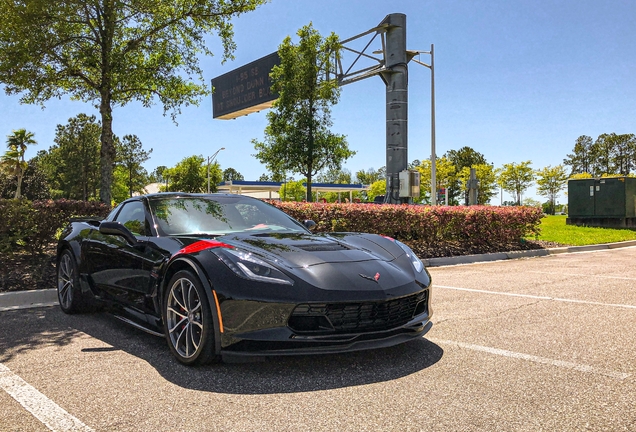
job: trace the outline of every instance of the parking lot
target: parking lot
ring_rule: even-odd
[[[164,340],[131,328],[105,313],[67,317],[56,306],[0,312],[0,431],[71,430],[164,431],[305,430],[487,430],[581,430],[636,431],[636,247],[627,248],[477,264],[433,268],[433,329],[422,339],[387,349],[330,356],[278,358],[256,363],[222,364],[198,368],[181,367],[171,356]]]

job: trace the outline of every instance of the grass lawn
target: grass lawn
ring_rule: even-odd
[[[541,223],[541,234],[535,239],[539,240],[555,242],[566,245],[576,245],[574,246],[597,244],[617,242],[631,240],[636,240],[636,230],[626,229],[603,228],[591,227],[579,227],[570,225],[566,225],[566,216],[557,215],[544,217]],[[534,239],[534,237],[529,237],[529,239]]]

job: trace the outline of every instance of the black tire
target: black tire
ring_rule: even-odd
[[[77,266],[74,255],[69,249],[64,249],[57,262],[57,288],[58,300],[61,308],[64,313],[70,314],[86,312],[90,309],[86,300],[82,295]]]
[[[163,302],[163,313],[165,333],[169,348],[177,360],[186,365],[200,365],[209,363],[218,359],[215,353],[215,332],[214,323],[207,295],[199,279],[191,271],[183,270],[178,272],[172,277],[165,290]]]

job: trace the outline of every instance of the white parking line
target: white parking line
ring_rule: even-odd
[[[476,351],[486,352],[486,353],[524,360],[574,370],[585,373],[595,374],[609,377],[620,380],[628,378],[631,374],[605,370],[586,365],[583,365],[575,363],[520,353],[494,348],[457,342],[453,341],[429,339],[433,342],[438,344],[455,346]]]
[[[462,291],[481,293],[487,294],[508,296],[542,300],[547,300],[574,303],[593,305],[599,306],[614,307],[632,309],[636,309],[636,305],[617,304],[613,304],[589,301],[581,300],[560,298],[547,296],[537,296],[533,295],[503,292],[483,290],[438,285],[434,284],[434,288],[448,289]]]
[[[636,278],[631,277],[609,276],[605,275],[583,274],[570,273],[558,272],[533,271],[527,271],[528,273],[541,274],[561,276],[589,277],[594,277],[606,279],[614,279],[625,280],[636,281]]]
[[[0,388],[2,388],[36,418],[52,431],[94,431],[92,429],[70,414],[14,373],[7,367],[0,362]]]

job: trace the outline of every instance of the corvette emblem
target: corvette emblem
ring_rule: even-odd
[[[376,273],[374,277],[363,274],[359,274],[361,277],[372,281],[377,282],[380,277],[380,274],[378,273]]]

